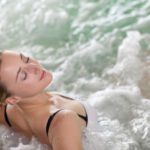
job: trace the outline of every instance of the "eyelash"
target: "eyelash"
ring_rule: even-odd
[[[23,80],[26,80],[27,76],[27,73],[25,71],[24,74],[25,76]],[[30,59],[31,58],[27,57],[26,63],[28,63]]]
[[[26,72],[22,72],[24,73],[24,77],[23,80],[26,80],[27,76],[27,73]],[[27,56],[26,58],[27,58],[25,63],[28,63],[30,60],[29,56],[28,58]],[[23,56],[26,57],[24,55],[21,54],[23,58]]]
[[[26,72],[22,72],[24,73],[24,77],[23,80],[26,80],[27,76],[27,73]]]

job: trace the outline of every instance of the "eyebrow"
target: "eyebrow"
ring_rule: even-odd
[[[17,81],[18,77],[21,70],[21,67],[20,67],[17,72],[16,79],[16,83]],[[22,59],[22,54],[20,52],[20,56],[19,54],[21,61]]]

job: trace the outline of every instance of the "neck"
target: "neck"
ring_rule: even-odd
[[[22,99],[21,101],[17,103],[17,107],[18,105],[20,109],[21,108],[23,112],[27,114],[31,114],[32,112],[36,112],[35,109],[38,110],[38,108],[44,107],[43,106],[48,104],[49,103],[48,98],[49,100],[50,95],[49,95],[45,92],[41,92],[43,93],[40,93],[34,96],[26,98],[22,98]]]

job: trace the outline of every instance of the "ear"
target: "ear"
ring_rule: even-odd
[[[21,98],[16,96],[11,96],[7,98],[6,97],[5,103],[8,104],[14,105],[19,102]]]

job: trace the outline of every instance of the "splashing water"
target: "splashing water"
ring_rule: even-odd
[[[53,84],[47,89],[59,91],[68,95],[90,102],[99,112],[99,131],[98,133],[84,129],[83,140],[84,150],[149,150],[150,148],[150,74],[150,9],[150,0],[135,0],[131,1],[125,0],[42,0],[35,1],[31,0],[1,0],[0,3],[0,31],[1,51],[4,49],[10,49],[13,51],[23,52],[37,59],[49,70],[53,72],[54,76]],[[48,146],[40,144],[34,137],[31,141],[20,135],[1,126],[0,131],[1,135],[0,140],[0,149],[5,150],[46,150]]]

